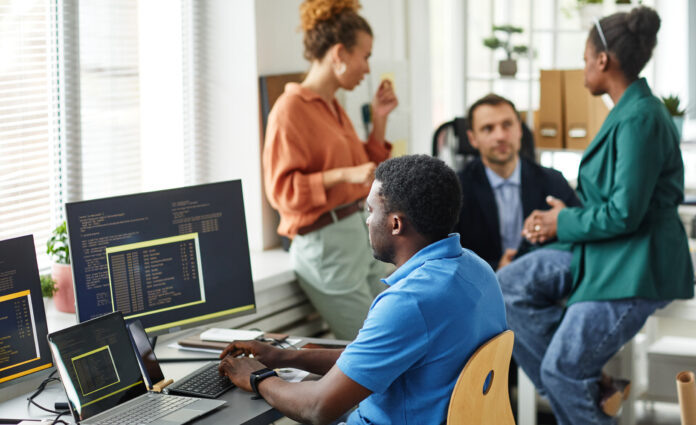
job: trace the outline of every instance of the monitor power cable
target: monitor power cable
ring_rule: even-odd
[[[59,424],[63,424],[68,425],[68,423],[59,418],[69,413],[69,410],[54,410],[40,405],[34,401],[34,398],[41,394],[48,384],[52,382],[61,382],[59,377],[53,377],[58,370],[54,370],[45,380],[41,382],[34,393],[27,398],[28,403],[33,405],[40,409],[49,413],[53,413],[57,415],[50,424],[52,425]]]

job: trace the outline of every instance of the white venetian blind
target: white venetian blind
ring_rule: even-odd
[[[141,126],[140,111],[138,0],[80,0],[79,5],[80,108],[81,134],[80,146],[81,170],[81,199],[88,199],[140,191],[142,190],[142,169],[140,135]]]
[[[59,122],[58,55],[56,0],[0,0],[0,240],[33,233],[41,268],[47,267],[48,261],[45,251],[46,239],[60,216],[60,145]]]
[[[189,40],[193,32],[191,12],[195,8],[186,0],[71,0],[79,2],[80,141],[79,145],[80,199],[90,199],[181,186],[193,182],[195,147],[195,99],[193,89],[196,79],[193,63],[195,45]],[[68,145],[68,153],[72,152],[72,145]]]

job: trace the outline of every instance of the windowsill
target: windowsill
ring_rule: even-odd
[[[289,253],[280,248],[263,251],[254,251],[250,252],[252,271],[252,275],[256,293],[281,285],[283,285],[295,280],[295,276],[291,266]]]

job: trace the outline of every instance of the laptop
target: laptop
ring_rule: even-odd
[[[47,335],[49,345],[68,399],[68,404],[76,422],[83,424],[140,424],[169,425],[184,424],[225,404],[224,401],[185,397],[148,392],[121,312],[117,311]]]
[[[146,333],[140,321],[136,320],[127,324],[133,344],[138,356],[139,365],[148,388],[157,391],[162,391],[168,394],[186,395],[209,398],[216,398],[235,386],[226,376],[221,376],[218,371],[219,361],[213,361],[209,362],[172,384],[172,380],[166,380]]]

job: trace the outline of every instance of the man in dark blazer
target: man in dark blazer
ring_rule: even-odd
[[[463,207],[455,231],[459,233],[462,246],[473,251],[491,265],[494,270],[506,265],[516,257],[524,254],[531,246],[521,235],[523,221],[534,209],[550,209],[547,200],[548,195],[559,199],[569,206],[579,206],[580,202],[574,192],[560,172],[539,165],[519,155],[522,133],[520,117],[513,103],[507,99],[494,94],[490,94],[475,102],[469,109],[467,120],[468,128],[467,134],[471,145],[479,151],[480,156],[469,162],[459,174],[463,195]]]

